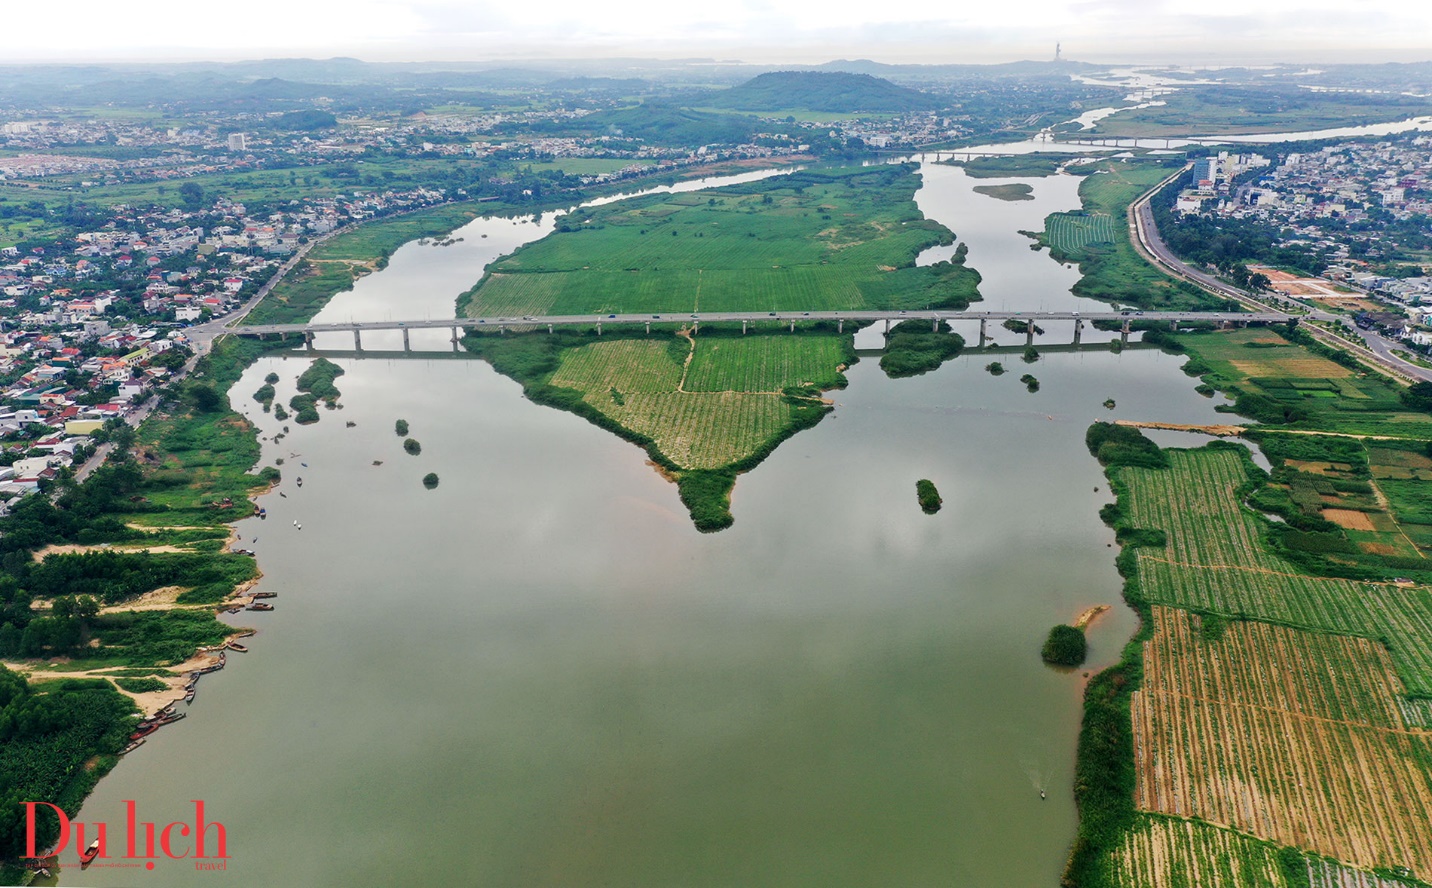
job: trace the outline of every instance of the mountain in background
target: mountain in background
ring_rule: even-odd
[[[780,71],[762,74],[736,87],[710,93],[700,102],[703,106],[755,111],[775,111],[798,109],[834,113],[879,112],[901,112],[935,110],[943,104],[938,98],[867,74],[841,72]]]

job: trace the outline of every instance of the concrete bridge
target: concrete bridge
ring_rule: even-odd
[[[754,324],[794,328],[799,323],[834,322],[841,333],[846,322],[857,326],[883,322],[887,334],[893,324],[908,321],[924,321],[937,331],[941,322],[980,322],[980,347],[985,343],[988,322],[1014,320],[1027,323],[1026,344],[1034,344],[1035,326],[1041,322],[1073,321],[1073,341],[1078,344],[1085,322],[1102,321],[1119,323],[1126,338],[1134,321],[1166,323],[1174,330],[1181,323],[1213,323],[1223,326],[1286,322],[1295,316],[1280,312],[1168,312],[1125,310],[1079,311],[1038,311],[865,310],[859,311],[667,313],[460,318],[446,319],[364,321],[236,326],[227,332],[261,337],[299,335],[312,350],[316,334],[352,333],[355,352],[362,352],[363,331],[401,330],[405,352],[411,349],[408,336],[411,330],[451,329],[454,352],[464,330],[483,331],[534,330],[545,326],[550,334],[557,326],[595,329],[599,336],[604,326],[642,326],[649,333],[652,325],[683,326],[699,331],[701,323],[741,324],[743,334]]]

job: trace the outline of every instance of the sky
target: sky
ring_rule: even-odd
[[[836,58],[868,58],[892,63],[989,62],[1052,58],[1058,42],[1067,60],[1212,64],[1332,61],[1411,61],[1432,59],[1432,4],[1406,0],[1027,0],[1015,3],[944,0],[940,2],[873,3],[868,0],[721,0],[707,3],[664,0],[556,0],[246,0],[238,4],[196,3],[191,0],[143,0],[135,5],[102,0],[71,0],[62,4],[26,3],[5,11],[6,61],[141,61],[353,56],[371,61],[618,57],[667,58],[701,57],[764,63],[813,63]]]

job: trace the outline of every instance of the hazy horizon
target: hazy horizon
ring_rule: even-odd
[[[8,47],[7,64],[102,64],[352,57],[371,62],[538,62],[546,60],[709,59],[728,63],[809,65],[837,59],[865,59],[894,64],[992,64],[1024,60],[1051,60],[1059,43],[1065,59],[1101,64],[1244,65],[1432,60],[1425,36],[1432,32],[1432,7],[1378,0],[1353,7],[1338,0],[1268,0],[1255,6],[1235,0],[1205,0],[1192,8],[1160,0],[1028,0],[1015,8],[970,4],[940,11],[917,3],[873,9],[863,4],[772,3],[768,0],[734,0],[721,6],[719,17],[700,4],[670,6],[650,0],[624,0],[600,5],[564,0],[529,5],[460,0],[354,0],[338,14],[328,8],[282,0],[251,0],[241,12],[196,21],[195,7],[179,0],[151,0],[141,14],[114,4],[81,0],[56,28],[52,9],[29,4],[6,15],[12,33],[26,36]]]

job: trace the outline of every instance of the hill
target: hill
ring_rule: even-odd
[[[755,111],[773,111],[800,109],[837,113],[870,112],[903,112],[937,109],[941,103],[934,97],[867,74],[841,72],[782,71],[763,74],[739,86],[710,94],[703,104],[716,107]]]

